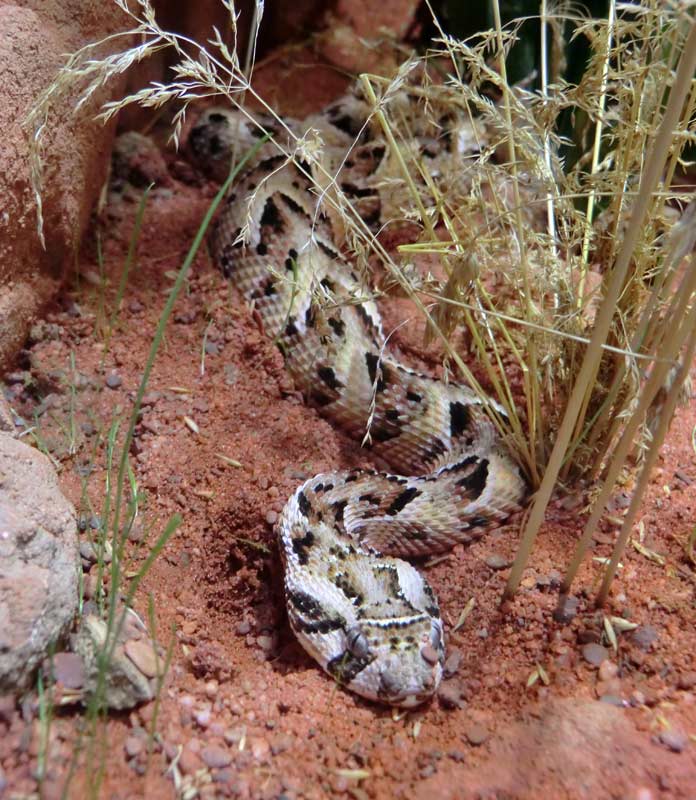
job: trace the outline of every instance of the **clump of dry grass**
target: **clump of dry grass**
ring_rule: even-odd
[[[674,207],[688,198],[672,187],[691,129],[695,105],[696,27],[687,2],[621,4],[611,0],[608,19],[587,19],[569,3],[540,4],[542,39],[541,90],[508,84],[505,57],[516,36],[516,25],[503,29],[496,0],[493,4],[496,27],[464,42],[442,33],[425,56],[409,58],[392,78],[363,74],[359,82],[370,112],[366,125],[381,131],[390,155],[377,177],[390,215],[416,221],[422,234],[396,256],[386,251],[341,192],[323,157],[322,136],[311,127],[303,136],[277,116],[252,86],[253,47],[242,65],[235,45],[238,17],[232,0],[221,0],[229,12],[233,45],[214,29],[206,46],[160,28],[149,0],[113,0],[131,17],[139,44],[100,60],[91,57],[99,42],[76,53],[38,103],[27,122],[35,138],[35,182],[40,210],[40,141],[49,108],[74,81],[86,82],[82,103],[113,76],[164,47],[174,48],[178,58],[169,84],[152,84],[103,108],[105,120],[131,102],[156,108],[169,101],[178,103],[172,136],[177,142],[190,102],[218,94],[259,125],[245,98],[274,116],[282,133],[271,141],[290,160],[309,162],[323,198],[342,219],[347,242],[362,265],[374,254],[427,320],[429,336],[441,340],[449,368],[486,395],[464,358],[449,342],[454,328],[467,327],[474,359],[506,417],[491,410],[494,421],[537,490],[506,593],[515,591],[554,487],[602,478],[597,500],[563,587],[566,592],[614,485],[631,459],[643,464],[624,528],[630,531],[641,492],[666,431],[693,352],[696,277],[682,262],[693,243],[691,213],[674,226]],[[578,86],[567,83],[561,74],[564,25],[591,42],[592,57]],[[564,163],[558,121],[564,112],[586,121],[580,137],[586,144],[571,168]],[[447,278],[422,280],[407,262],[421,252],[439,256]],[[455,156],[427,158],[413,143],[415,135],[431,140],[437,152],[447,135],[456,143]],[[598,600],[602,601],[628,533],[623,530]],[[262,21],[263,3],[256,3],[251,42]]]

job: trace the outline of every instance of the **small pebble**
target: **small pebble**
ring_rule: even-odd
[[[270,755],[270,747],[268,742],[264,739],[258,738],[253,738],[250,743],[250,747],[253,757],[257,761],[262,761],[268,759]]]
[[[140,301],[136,299],[132,299],[128,304],[128,308],[131,313],[138,313],[143,310],[144,307]]]
[[[223,368],[224,381],[227,386],[231,386],[236,383],[238,374],[236,365],[231,364],[225,364]]]
[[[660,742],[671,751],[676,753],[680,753],[688,746],[688,737],[681,732],[669,729],[660,733],[658,737]]]
[[[579,603],[578,598],[571,595],[565,597],[561,596],[557,606],[553,613],[554,620],[562,624],[567,624],[571,622],[577,613]]]
[[[611,705],[619,707],[623,707],[624,704],[622,698],[614,694],[608,693],[604,694],[600,697],[600,702]]]
[[[245,620],[243,620],[236,625],[236,633],[239,635],[247,635],[251,630],[251,626],[249,622]]]
[[[420,769],[419,774],[421,778],[427,778],[434,774],[436,770],[435,764],[429,764]]]
[[[427,644],[421,648],[420,652],[423,659],[429,664],[434,665],[438,663],[439,659],[439,654],[431,645]]]
[[[467,741],[474,746],[479,746],[485,742],[488,738],[489,734],[485,727],[479,724],[472,724],[464,731]]]
[[[85,679],[85,674],[84,665],[81,657],[75,653],[65,652],[60,652],[53,655],[53,673],[55,680],[67,688],[74,689],[79,689],[84,685]]]
[[[458,670],[462,659],[462,655],[461,651],[457,649],[454,649],[449,652],[444,665],[444,674],[448,677],[454,676]]]
[[[230,745],[237,745],[241,741],[245,734],[244,729],[238,728],[230,728],[224,732],[223,737],[226,743]]]
[[[194,718],[197,724],[202,728],[206,728],[210,725],[211,719],[211,712],[209,708],[205,708],[198,711],[194,714]]]
[[[275,511],[269,511],[266,515],[266,521],[268,525],[273,526],[277,523],[278,515]]]
[[[106,386],[111,389],[115,389],[119,388],[122,384],[122,379],[117,373],[113,372],[108,374],[105,380]]]
[[[696,671],[692,671],[683,673],[678,677],[677,687],[681,690],[688,691],[696,687]]]
[[[211,341],[207,341],[205,345],[205,350],[206,354],[211,355],[219,355],[220,349],[217,343]]]
[[[201,750],[201,757],[206,766],[212,769],[221,769],[230,765],[232,760],[229,751],[222,747],[215,745],[208,745]]]
[[[607,660],[609,654],[606,648],[596,643],[588,643],[582,647],[582,655],[586,662],[594,666],[599,667],[603,661]]]
[[[125,739],[124,748],[127,756],[132,758],[138,756],[144,749],[144,743],[142,738],[137,736],[130,736]]]
[[[598,673],[599,680],[604,681],[610,680],[616,677],[618,673],[618,666],[613,662],[609,660],[606,660],[601,662]]]
[[[283,734],[278,734],[271,744],[271,751],[273,755],[277,755],[292,748],[293,744],[293,739],[289,735]]]
[[[652,626],[647,625],[639,627],[632,632],[631,639],[636,646],[645,651],[649,650],[652,645],[658,638],[658,631]]]
[[[602,634],[598,629],[592,628],[584,628],[577,633],[577,640],[579,644],[600,643]]]
[[[512,565],[512,561],[508,558],[499,554],[494,553],[485,558],[485,564],[490,568],[494,570],[501,570],[506,569]]]
[[[178,761],[178,768],[185,774],[195,774],[202,767],[202,763],[198,755],[186,747],[184,747]]]
[[[208,698],[213,699],[217,696],[219,688],[217,681],[211,680],[205,683],[205,693]]]
[[[141,401],[141,407],[150,407],[155,405],[159,401],[161,397],[161,393],[156,391],[151,391],[144,395]]]
[[[264,635],[260,635],[256,638],[256,642],[259,647],[266,652],[269,652],[273,649],[274,641],[272,636]]]
[[[1,721],[9,725],[11,723],[16,707],[16,702],[14,697],[8,694],[0,695],[0,721]]]
[[[151,644],[145,640],[131,640],[126,641],[124,649],[127,656],[144,675],[149,678],[157,676],[158,660]],[[161,661],[158,667],[162,668]]]
[[[440,685],[437,693],[439,701],[443,708],[448,709],[456,709],[465,707],[465,702],[461,695],[461,689],[456,682],[445,682]]]

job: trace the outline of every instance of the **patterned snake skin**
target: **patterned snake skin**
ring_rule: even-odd
[[[503,447],[485,411],[484,402],[504,413],[492,400],[483,401],[467,386],[444,383],[404,367],[387,351],[376,305],[337,247],[330,223],[317,207],[318,197],[305,171],[281,156],[263,158],[234,188],[218,218],[210,243],[214,261],[258,313],[268,336],[277,341],[295,383],[319,412],[353,437],[365,444],[394,474],[366,470],[318,474],[299,487],[286,504],[277,526],[290,624],[303,647],[338,683],[367,698],[400,707],[412,707],[432,697],[441,679],[444,659],[444,633],[436,598],[424,577],[402,558],[442,553],[458,543],[469,542],[501,523],[522,504],[528,488],[515,463]],[[189,137],[199,159],[217,162],[229,170],[230,139],[239,135],[242,149],[253,137],[246,122],[241,135],[233,113],[213,108],[203,115]],[[324,115],[331,125],[341,116],[342,105]],[[345,126],[342,132],[350,142],[360,124]]]

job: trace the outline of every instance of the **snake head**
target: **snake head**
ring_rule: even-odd
[[[401,619],[398,625],[391,624],[389,620],[362,620],[346,630],[344,652],[327,665],[327,669],[341,684],[368,699],[404,708],[417,706],[430,698],[437,689],[441,679],[444,659],[444,646],[441,620],[425,614],[418,614],[408,620]]]

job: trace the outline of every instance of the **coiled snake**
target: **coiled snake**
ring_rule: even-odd
[[[446,384],[405,367],[386,350],[377,307],[335,243],[330,224],[317,207],[318,197],[305,171],[282,156],[264,158],[235,186],[218,218],[210,243],[214,261],[254,306],[267,335],[278,342],[295,383],[321,414],[360,441],[369,429],[368,445],[379,460],[388,464],[395,474],[365,470],[320,474],[306,481],[289,499],[277,524],[289,621],[301,645],[337,682],[368,699],[409,708],[431,698],[441,680],[444,660],[444,632],[435,595],[423,575],[401,558],[434,554],[481,536],[486,529],[501,523],[523,502],[527,485],[487,416],[481,399],[465,385]],[[239,123],[232,113],[213,108],[203,114],[188,139],[200,159],[228,165],[230,141],[235,135],[254,140],[248,125]],[[330,123],[342,117],[342,106],[323,115]]]

